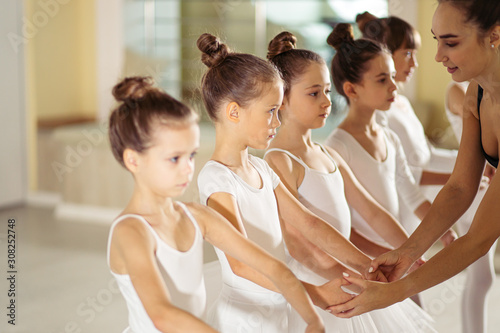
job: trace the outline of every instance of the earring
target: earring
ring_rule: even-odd
[[[491,44],[491,47],[492,49],[496,47],[495,46],[494,44]]]

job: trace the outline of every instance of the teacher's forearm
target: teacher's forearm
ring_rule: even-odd
[[[398,286],[397,290],[401,290],[403,294],[402,297],[407,298],[436,285],[454,276],[463,270],[486,253],[491,245],[489,240],[482,240],[475,236],[467,234],[452,243],[439,252],[423,265],[416,270],[400,280],[393,283]]]
[[[436,198],[425,217],[419,226],[406,242],[401,246],[401,250],[407,255],[415,260],[420,257],[458,220],[468,208],[472,202],[473,196],[465,193],[460,189],[454,188],[453,186],[445,185]]]

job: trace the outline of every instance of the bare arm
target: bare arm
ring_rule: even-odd
[[[368,276],[368,270],[370,262],[369,258],[353,245],[341,234],[329,224],[308,210],[294,197],[290,193],[281,182],[275,189],[279,212],[281,219],[296,228],[310,241],[314,241],[316,245],[348,266],[359,272],[365,276]]]
[[[326,252],[311,242],[295,227],[282,220],[284,237],[287,245],[288,250],[291,256],[316,273],[329,280],[336,278],[341,277],[343,271],[347,271],[347,268]],[[304,168],[285,154],[281,152],[272,152],[264,157],[268,163],[280,178],[282,182],[294,197],[298,200],[298,188],[304,176]]]
[[[246,233],[239,211],[237,204],[234,197],[227,193],[219,192],[211,195],[207,202],[208,206],[212,208],[226,218],[234,228],[246,237]],[[256,270],[247,264],[235,258],[230,255],[226,254],[229,263],[234,274],[249,280],[265,288],[276,292],[280,292],[273,282],[267,276]],[[324,290],[328,287],[321,286],[319,287],[303,282],[304,286],[311,297],[314,304],[324,308],[329,304],[336,304],[351,298],[350,295],[340,290],[335,294],[330,291],[330,299],[325,303]]]
[[[197,221],[201,221],[205,231],[205,238],[209,242],[237,260],[249,266],[263,275],[280,291],[290,304],[294,307],[307,324],[320,328],[322,324],[320,318],[313,308],[311,300],[302,284],[287,267],[284,263],[274,258],[254,243],[244,237],[232,227],[228,221],[215,211],[204,206],[191,204],[190,207],[195,214]]]
[[[420,181],[420,185],[445,185],[448,180],[450,176],[450,174],[443,173],[439,173],[428,171],[423,171],[422,174]]]
[[[327,148],[337,164],[344,180],[345,192],[346,198],[350,206],[360,213],[364,220],[368,222],[376,232],[390,244],[395,247],[399,246],[408,239],[408,235],[398,221],[373,198],[368,192],[359,182],[348,165],[337,152],[330,148]]]
[[[364,253],[373,257],[378,256],[391,250],[391,249],[383,246],[368,239],[362,235],[352,228],[351,230],[350,241],[358,248]]]
[[[392,272],[389,277],[390,281],[401,277],[416,258],[423,254],[445,231],[451,227],[468,208],[472,202],[478,190],[484,165],[484,158],[481,151],[479,122],[474,112],[475,104],[464,105],[464,121],[463,136],[454,170],[450,179],[437,196],[428,213],[420,225],[405,244],[400,248],[383,255],[374,261],[373,267],[381,266],[388,271]],[[477,88],[477,84],[471,84],[472,89]],[[474,93],[472,98],[476,98]],[[491,209],[495,209],[492,205]]]
[[[492,183],[488,189],[478,209],[468,233],[443,249],[418,269],[399,280],[387,284],[377,283],[350,277],[346,280],[364,289],[356,298],[344,304],[330,308],[334,314],[340,317],[349,317],[380,308],[388,306],[438,284],[456,275],[476,260],[485,255],[500,235],[500,211],[498,207],[498,198],[500,194],[500,177],[494,177]]]
[[[213,329],[198,318],[187,312],[176,307],[171,303],[169,294],[157,265],[154,253],[155,251],[155,241],[152,235],[141,222],[133,219],[127,219],[119,223],[115,228],[111,245],[111,253],[115,253],[114,257],[119,259],[121,269],[120,273],[129,275],[132,283],[148,315],[157,329],[162,332],[217,332]]]

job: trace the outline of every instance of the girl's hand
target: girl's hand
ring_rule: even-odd
[[[443,245],[444,246],[446,247],[447,246],[459,237],[457,235],[452,229],[449,229],[440,239]]]
[[[350,318],[357,315],[377,309],[386,307],[398,301],[394,296],[393,290],[391,290],[391,284],[364,280],[362,278],[350,276],[343,276],[351,284],[356,286],[362,290],[360,294],[344,304],[335,305],[328,307],[329,311],[336,316],[342,318]]]
[[[408,272],[409,273],[413,272],[414,271],[424,264],[426,261],[426,260],[423,256],[416,261],[415,262],[410,268]]]
[[[317,322],[309,324],[307,327],[305,332],[308,333],[324,333],[325,331],[324,323],[320,317],[317,318],[319,319]]]
[[[375,272],[378,268],[383,272],[388,281],[391,282],[400,279],[408,270],[413,264],[414,260],[408,256],[403,253],[400,249],[396,249],[381,255],[373,260],[371,265],[371,269]]]
[[[388,282],[388,281],[384,273],[379,269],[378,269],[373,272],[370,272],[365,275],[365,279],[368,280],[382,282]]]
[[[344,303],[352,299],[355,295],[346,292],[340,287],[349,285],[350,284],[341,278],[336,278],[322,285],[317,288],[318,292],[319,300],[315,304],[324,310],[329,306]]]

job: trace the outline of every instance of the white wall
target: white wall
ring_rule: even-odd
[[[17,43],[23,38],[22,27],[23,2],[18,0],[4,0],[2,4],[2,9],[0,13],[0,58],[0,184],[0,207],[24,202],[27,194],[27,169],[26,160],[27,156],[26,137],[26,116],[24,84],[24,43]]]

